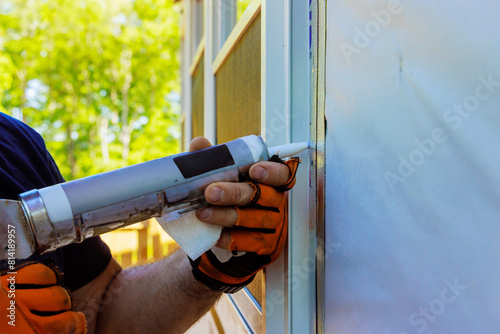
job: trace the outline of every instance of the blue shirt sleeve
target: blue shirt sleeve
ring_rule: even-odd
[[[39,189],[65,181],[54,160],[47,150],[43,138],[35,131],[25,124],[7,115],[0,113],[0,198],[17,200],[19,194],[32,189]],[[63,274],[63,284],[72,290],[76,290],[96,278],[106,267],[111,259],[111,254],[109,248],[99,237],[95,237],[78,244],[69,245],[50,253],[32,256],[29,260],[46,261],[53,261]]]

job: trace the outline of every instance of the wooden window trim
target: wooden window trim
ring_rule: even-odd
[[[194,72],[204,53],[205,49],[205,36],[203,36],[197,48],[196,52],[190,65],[189,72],[191,77],[193,76]]]
[[[240,19],[238,21],[230,34],[215,58],[212,64],[213,75],[215,75],[219,69],[225,61],[227,59],[238,42],[250,26],[261,11],[261,0],[255,0],[250,3]]]

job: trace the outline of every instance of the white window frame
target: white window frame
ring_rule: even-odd
[[[262,112],[261,119],[261,133],[268,146],[274,146],[289,143],[291,135],[289,118],[290,112],[290,87],[289,83],[290,73],[290,32],[289,1],[262,0],[261,26],[261,50],[262,54],[261,71],[261,108]],[[265,333],[288,333],[288,305],[290,301],[288,290],[288,282],[282,279],[284,274],[287,270],[287,265],[289,258],[289,251],[284,251],[281,257],[265,270],[265,293],[264,314],[266,318],[265,327]],[[279,297],[274,301],[271,295]]]
[[[297,175],[297,184],[290,193],[289,224],[289,242],[281,257],[265,270],[265,300],[261,308],[247,290],[223,297],[215,309],[222,309],[230,306],[248,333],[324,333],[324,225],[323,214],[324,196],[322,192],[324,181],[324,74],[325,0],[300,1],[286,0],[253,0],[239,22],[234,22],[235,15],[222,15],[236,10],[236,0],[204,0],[203,46],[198,44],[196,53],[192,46],[192,22],[186,22],[182,54],[182,61],[184,129],[184,146],[186,150],[192,137],[191,128],[191,68],[196,65],[193,57],[204,52],[204,134],[212,143],[216,143],[216,105],[215,74],[255,17],[261,13],[261,133],[269,146],[293,142],[309,141],[313,149],[300,154],[302,162]],[[184,0],[184,16],[189,21],[192,17],[193,0]],[[308,46],[312,36],[312,48]]]

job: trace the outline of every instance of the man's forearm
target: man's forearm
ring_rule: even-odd
[[[130,268],[122,271],[115,277],[103,299],[103,308],[98,315],[96,333],[154,333],[158,332],[173,333],[183,333],[203,315],[208,311],[222,294],[212,290],[196,280],[191,271],[191,266],[184,252],[179,250],[167,258],[157,262],[143,266]]]

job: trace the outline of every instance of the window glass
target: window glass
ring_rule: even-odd
[[[214,44],[215,56],[222,47],[247,8],[248,8],[250,3],[256,0],[214,0],[213,4],[214,8],[214,34],[213,38]]]
[[[192,36],[191,43],[191,60],[194,56],[203,36],[204,28],[203,2],[204,1],[198,0],[192,0],[191,5],[192,5],[191,10],[191,21],[190,19]]]

